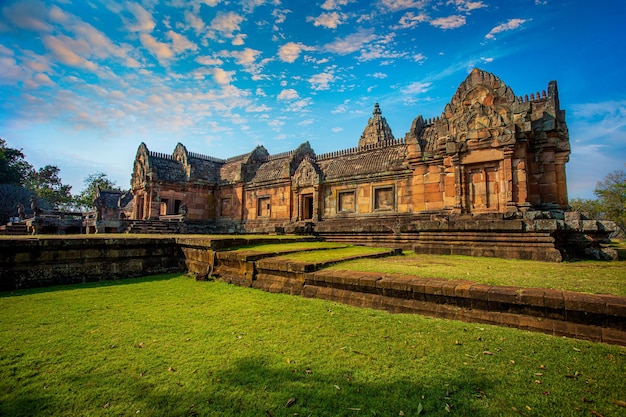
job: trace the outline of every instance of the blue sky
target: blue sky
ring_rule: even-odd
[[[225,158],[251,151],[257,145],[264,145],[271,154],[292,150],[307,140],[318,154],[355,146],[377,101],[395,136],[403,138],[415,116],[437,117],[472,68],[478,67],[498,75],[519,96],[547,89],[550,79],[558,82],[562,109],[566,109],[572,152],[567,168],[569,197],[592,197],[596,182],[613,170],[623,169],[626,158],[626,50],[623,23],[626,18],[626,3],[616,0],[506,0],[174,0],[162,1],[74,0],[0,0],[0,135],[11,147],[22,148],[29,162],[37,167],[52,163],[60,168],[63,181],[79,193],[86,175],[102,170],[121,187],[128,188],[135,153],[142,140],[153,151],[171,153],[179,141],[190,151]]]

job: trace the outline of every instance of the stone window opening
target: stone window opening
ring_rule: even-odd
[[[174,209],[173,214],[179,214],[180,210],[180,208],[182,201],[180,200],[175,200],[174,203]]]
[[[269,217],[271,212],[270,198],[269,196],[265,196],[263,197],[258,197],[257,204],[257,216],[260,217]]]
[[[221,199],[220,208],[220,215],[224,217],[228,217],[231,216],[231,197],[225,197]]]
[[[337,199],[338,200],[337,205],[337,211],[340,213],[352,213],[356,211],[356,194],[354,190],[350,190],[352,191],[347,191],[339,192]]]
[[[386,186],[384,187],[378,187],[374,188],[373,196],[374,198],[373,206],[375,211],[391,211],[395,210],[395,195],[393,186]]]

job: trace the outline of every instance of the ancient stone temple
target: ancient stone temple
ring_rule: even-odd
[[[138,148],[131,181],[134,198],[133,219],[165,219],[183,215],[187,222],[209,224],[212,231],[244,233],[304,232],[317,234],[328,239],[380,244],[393,243],[423,252],[472,254],[558,260],[562,255],[556,248],[564,239],[559,233],[565,229],[568,204],[565,165],[571,152],[564,111],[560,107],[556,82],[551,81],[543,92],[519,97],[495,75],[475,68],[461,84],[441,115],[431,118],[416,117],[404,138],[396,139],[377,103],[356,147],[319,155],[306,142],[290,152],[272,155],[261,145],[249,153],[224,160],[190,152],[179,142],[171,155],[151,152],[143,142]],[[580,229],[580,218],[569,218],[569,229]]]

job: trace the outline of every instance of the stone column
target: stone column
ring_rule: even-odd
[[[504,158],[501,164],[504,173],[505,187],[505,202],[506,212],[513,212],[517,211],[516,205],[513,199],[513,175],[512,160],[514,152],[514,148],[506,148],[503,153]]]
[[[566,174],[565,165],[569,158],[569,152],[555,153],[555,166],[556,186],[557,202],[562,208],[566,208],[568,205],[568,198],[567,191]]]
[[[462,211],[462,187],[463,185],[462,172],[460,164],[460,159],[458,153],[451,157],[451,161],[454,169],[455,185],[455,199],[454,212],[461,213]]]

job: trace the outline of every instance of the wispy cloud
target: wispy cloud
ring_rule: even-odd
[[[410,9],[408,8],[420,9],[424,8],[427,3],[428,5],[429,0],[381,0],[380,5],[382,9],[391,11],[393,12],[401,10]]]
[[[417,27],[421,23],[428,22],[429,18],[426,14],[422,13],[416,14],[411,11],[404,14],[400,19],[397,25],[392,28],[397,29],[409,29]]]
[[[155,28],[156,24],[150,12],[149,12],[137,3],[128,2],[126,5],[127,9],[132,13],[135,18],[135,22],[131,22],[127,25],[127,29],[131,32],[151,32]]]
[[[525,19],[521,19],[515,18],[517,19],[510,19],[505,23],[498,25],[491,29],[491,31],[487,34],[485,36],[486,39],[495,39],[495,35],[502,32],[507,31],[514,30],[518,28],[523,24],[529,20]]]
[[[457,10],[464,12],[470,12],[479,9],[488,7],[483,1],[463,0],[449,0],[447,4],[452,4],[456,6]]]
[[[217,32],[226,38],[234,38],[234,32],[240,31],[240,24],[244,21],[244,17],[234,12],[218,12],[215,18],[211,22],[209,26],[211,30],[209,36],[214,39],[217,38]]]
[[[49,32],[52,30],[52,26],[47,22],[48,16],[48,11],[43,3],[33,0],[24,0],[26,1],[16,2],[8,5],[2,9],[2,16],[12,25],[17,28],[37,32]]]
[[[341,14],[337,12],[331,12],[329,13],[323,13],[317,17],[308,17],[306,21],[313,22],[314,26],[321,26],[326,28],[335,29],[339,25],[345,23],[343,20],[346,18],[345,14]]]
[[[431,25],[441,29],[447,30],[450,29],[455,29],[465,25],[466,23],[466,17],[461,15],[453,15],[451,16],[438,18],[431,21],[430,22]]]
[[[329,52],[341,55],[346,55],[360,50],[363,46],[377,38],[377,35],[371,30],[366,30],[362,29],[355,33],[346,36],[342,38],[338,38],[334,41],[324,46],[324,49]]]
[[[86,41],[82,40],[78,41],[63,35],[57,37],[48,35],[41,38],[44,44],[60,62],[66,65],[91,71],[96,71],[97,65],[90,61],[79,55],[76,51],[83,52],[83,53],[88,51],[89,46]]]
[[[140,40],[143,46],[151,53],[161,62],[165,61],[173,57],[173,53],[170,47],[165,43],[159,41],[154,37],[147,33],[141,33],[140,36]]]
[[[321,6],[322,9],[327,10],[333,10],[338,9],[343,6],[345,6],[351,3],[353,3],[357,0],[326,0]]]
[[[324,72],[313,75],[308,80],[313,90],[326,90],[330,89],[330,84],[334,82],[336,78],[334,74],[334,70],[331,68],[327,68]]]

